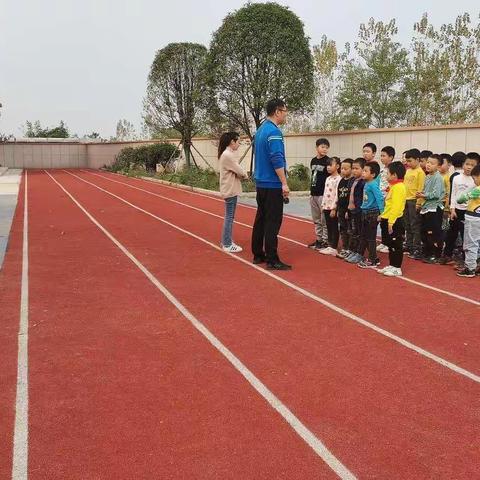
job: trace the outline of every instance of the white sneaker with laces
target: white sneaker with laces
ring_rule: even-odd
[[[398,276],[402,276],[402,271],[400,268],[396,268],[394,267],[389,270],[383,273],[386,276],[393,277]]]
[[[381,269],[379,269],[376,271],[380,274],[384,274],[387,271],[393,269],[391,268],[396,268],[389,265]]]
[[[376,250],[381,253],[388,253],[389,251],[388,247],[385,245],[381,244],[377,246]]]
[[[326,255],[330,255],[331,253],[332,248],[328,246],[328,247],[323,248],[319,250],[319,253]]]
[[[230,253],[239,253],[243,251],[242,247],[239,246],[233,243],[230,246],[226,247],[224,245],[223,249],[222,247],[223,251]]]

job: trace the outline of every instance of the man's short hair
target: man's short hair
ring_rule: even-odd
[[[367,143],[361,148],[371,148],[372,152],[375,154],[377,151],[377,146],[373,143],[369,143],[371,142]]]
[[[399,180],[400,180],[404,179],[406,171],[406,169],[404,165],[400,162],[395,161],[389,164],[387,168],[390,173],[391,174],[395,174]]]
[[[420,152],[420,158],[428,158],[432,156],[433,152],[428,150],[424,150]]]
[[[389,157],[395,157],[395,152],[396,154],[394,147],[390,146],[386,146],[382,148],[381,152],[385,152]]]
[[[277,109],[281,109],[286,107],[285,101],[281,99],[277,98],[268,101],[266,105],[266,110],[267,116],[271,116],[275,113]]]
[[[408,159],[414,159],[419,160],[421,155],[419,150],[417,148],[413,148],[408,150],[405,152],[405,158]]]
[[[365,169],[367,167],[369,168],[371,173],[375,175],[375,178],[377,178],[380,173],[380,165],[375,161],[369,161],[364,165]]]
[[[452,156],[452,163],[455,168],[461,168],[463,165],[466,159],[466,155],[465,153],[461,151],[456,151]]]
[[[320,138],[316,140],[316,145],[317,147],[321,145],[325,145],[330,148],[330,144],[328,140],[329,139],[324,138]]]

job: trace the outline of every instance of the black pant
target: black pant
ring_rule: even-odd
[[[350,251],[357,252],[360,240],[361,224],[361,212],[357,212],[348,210],[348,231],[350,239]]]
[[[403,217],[399,217],[393,225],[393,231],[391,235],[388,231],[388,219],[381,219],[381,226],[382,244],[388,246],[389,250],[389,265],[400,269],[403,261],[403,243],[405,230]]]
[[[365,211],[362,211],[362,217],[360,237],[360,244],[358,249],[358,253],[363,256],[367,248],[368,250],[368,256],[370,261],[373,262],[377,259],[376,246],[376,241],[378,222],[378,217],[380,214],[379,210],[369,210]]]
[[[449,228],[446,235],[444,255],[450,257],[452,256],[458,236],[459,232],[463,242],[464,232],[465,210],[454,209],[458,217],[453,220],[449,220]]]
[[[278,245],[278,234],[282,223],[283,215],[283,198],[282,189],[257,188],[256,201],[257,199],[257,211],[252,234],[252,252],[255,257],[261,257],[265,256],[267,262],[275,262],[279,260],[277,251]]]
[[[347,209],[339,207],[337,211],[339,230],[339,234],[341,238],[342,242],[342,250],[349,250],[350,242],[350,236],[348,228],[348,222],[345,216]]]
[[[333,218],[330,216],[331,210],[323,210],[325,218],[327,228],[328,236],[328,243],[331,248],[337,249],[339,237],[338,222],[338,218],[336,215]]]
[[[436,212],[428,212],[421,215],[421,230],[423,249],[423,255],[426,257],[430,257],[434,256],[438,258],[441,256],[443,245],[441,224],[442,226],[443,210],[439,206]]]

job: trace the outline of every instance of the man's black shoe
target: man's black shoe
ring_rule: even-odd
[[[290,270],[292,269],[292,265],[288,265],[280,261],[275,261],[277,262],[267,262],[267,269],[280,270]]]
[[[255,256],[253,259],[253,264],[260,264],[265,262],[266,261],[265,257],[261,256]]]

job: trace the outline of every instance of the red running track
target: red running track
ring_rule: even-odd
[[[29,175],[30,332],[29,337],[29,477],[36,478],[332,478],[336,475],[282,418],[107,237],[101,232],[46,173],[32,171]],[[134,208],[64,171],[49,172],[231,351],[359,478],[474,478],[478,473],[479,444],[479,383],[440,364],[352,320],[205,243]],[[385,309],[399,294],[422,306],[418,287],[401,283],[398,292],[384,286],[386,279],[325,259],[294,244],[281,243],[287,259],[294,259],[295,270],[280,276],[352,312],[477,375],[479,371],[478,344],[478,306],[423,289],[423,328],[419,328],[405,302]],[[71,172],[213,243],[217,243],[221,220],[86,173]],[[10,347],[0,352],[7,394],[0,397],[6,421],[1,423],[3,442],[0,478],[10,470],[16,363],[16,342],[12,334],[5,338]],[[9,285],[11,313],[2,322],[14,332],[20,280],[22,216],[17,209],[9,251],[0,279],[2,289]],[[219,202],[152,185],[147,188],[175,198],[186,198],[190,204],[218,212]],[[368,302],[362,295],[365,279],[382,302]],[[236,227],[237,241],[247,246],[250,231]],[[453,305],[463,321],[443,314]],[[287,220],[288,235],[303,224]],[[244,209],[237,218],[251,221],[252,212]],[[467,337],[472,348],[461,348],[460,342]]]

